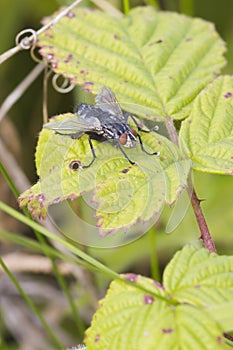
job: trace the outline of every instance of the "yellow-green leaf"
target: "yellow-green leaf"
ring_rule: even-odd
[[[160,156],[144,154],[138,143],[136,149],[126,149],[127,156],[136,163],[133,166],[111,142],[100,143],[93,140],[95,150],[97,158],[89,168],[85,169],[80,167],[90,163],[92,157],[87,135],[83,135],[80,139],[74,140],[68,136],[55,134],[53,130],[43,129],[40,134],[36,154],[36,165],[38,174],[40,178],[37,184],[22,194],[19,199],[21,206],[27,205],[30,212],[35,216],[45,217],[47,207],[67,199],[72,199],[91,191],[93,193],[89,200],[89,205],[96,208],[96,213],[102,236],[103,235],[121,228],[127,229],[138,221],[147,222],[151,219],[155,220],[165,204],[172,205],[185,187],[190,167],[190,160],[184,158],[179,149],[166,138],[153,132],[141,134],[144,146],[149,152],[160,152]],[[73,115],[69,114],[57,116],[53,121],[66,119]]]
[[[170,12],[159,12],[151,7],[139,7],[131,10],[128,16],[121,18],[116,18],[97,10],[81,8],[75,9],[44,33],[40,34],[38,38],[41,53],[51,64],[52,69],[56,72],[70,78],[73,83],[82,85],[86,91],[96,93],[100,86],[105,85],[110,87],[115,92],[118,99],[125,110],[148,119],[163,120],[168,116],[177,119],[183,119],[189,115],[193,101],[200,91],[219,73],[225,62],[223,56],[225,45],[215,30],[213,24],[198,18],[193,18]]]
[[[189,118],[182,122],[180,133],[180,145],[193,162],[192,167],[197,170],[206,172],[233,175],[233,77],[229,76],[222,76],[217,79],[208,85],[206,89],[199,95],[194,104]]]
[[[107,349],[116,350],[134,349],[159,350],[194,350],[198,349],[207,350],[219,350],[228,348],[224,341],[223,332],[230,329],[228,321],[233,310],[225,308],[226,317],[216,315],[210,311],[212,307],[221,306],[225,307],[227,299],[233,291],[233,277],[232,273],[233,261],[232,257],[217,256],[204,249],[198,249],[188,245],[178,252],[168,265],[164,273],[164,286],[157,282],[141,276],[129,274],[124,277],[131,282],[131,286],[121,281],[112,282],[106,296],[100,303],[100,307],[95,314],[90,327],[86,332],[85,342],[89,350]],[[209,286],[209,289],[201,289],[205,286]],[[212,298],[215,296],[219,293],[219,298]],[[196,294],[196,298],[193,297],[193,290]],[[182,296],[186,290],[186,297]],[[205,299],[205,303],[200,302]]]

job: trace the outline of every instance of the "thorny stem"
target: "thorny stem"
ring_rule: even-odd
[[[229,340],[233,343],[233,336],[227,333],[223,333],[224,337]]]
[[[202,239],[206,249],[207,249],[211,252],[216,252],[216,249],[209,230],[204,216],[200,205],[201,201],[199,200],[195,191],[192,184],[190,182],[189,187],[189,193],[191,193],[191,203],[196,217],[200,232],[201,232],[201,239]],[[172,118],[168,117],[167,118],[165,124],[171,140],[174,143],[178,146],[178,137]]]
[[[205,247],[206,248],[211,252],[217,253],[216,252],[216,250],[215,245],[213,241],[204,216],[200,205],[201,201],[202,200],[199,200],[194,190],[195,189],[193,189],[191,197],[191,202],[197,221],[199,227],[201,232],[201,239],[203,240]]]

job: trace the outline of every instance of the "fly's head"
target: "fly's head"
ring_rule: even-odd
[[[134,148],[136,144],[137,132],[133,129],[131,129],[126,132],[122,133],[119,138],[119,143],[123,146],[127,148]]]

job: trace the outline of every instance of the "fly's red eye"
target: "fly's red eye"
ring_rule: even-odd
[[[133,129],[130,130],[130,131],[133,136],[137,137],[137,132]]]
[[[127,142],[127,134],[124,133],[120,136],[119,141],[121,145],[125,145]]]

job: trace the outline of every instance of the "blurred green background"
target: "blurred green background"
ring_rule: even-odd
[[[173,210],[166,207],[156,227],[156,237],[153,233],[145,236],[133,243],[118,249],[107,250],[101,249],[90,249],[89,252],[114,269],[120,272],[130,271],[150,275],[150,269],[149,257],[151,250],[151,245],[158,256],[160,272],[176,250],[189,242],[196,242],[199,237],[199,231],[192,210],[189,205],[186,215],[178,227],[169,234],[165,233],[167,223]],[[42,93],[43,78],[42,74],[30,87],[17,103],[13,106],[0,126],[0,136],[16,158],[31,183],[36,182],[37,178],[34,163],[34,156],[38,133],[42,126]],[[199,198],[204,200],[201,205],[219,253],[232,254],[233,250],[233,177],[206,174],[202,173],[193,174],[194,184]],[[38,0],[0,0],[0,54],[14,46],[14,41],[17,33],[26,28],[40,29],[40,19],[52,13],[59,7],[71,3],[71,1]],[[224,74],[233,74],[233,1],[225,0],[160,0],[159,7],[164,10],[176,11],[196,17],[200,17],[209,21],[214,22],[217,30],[226,42],[228,50],[226,56],[228,63],[224,70]],[[22,81],[35,65],[28,51],[18,53],[0,66],[0,104],[18,84]],[[63,95],[54,90],[49,80],[48,105],[49,116],[73,110],[76,105],[83,98],[78,89]],[[17,207],[15,200],[2,177],[0,177],[0,199],[7,203]],[[17,223],[3,215],[0,218],[0,226],[7,230],[15,230],[28,233],[27,229],[20,227]],[[157,4],[154,0],[148,1],[130,1],[131,7],[148,4]],[[106,279],[98,278],[97,283],[100,289],[105,287]],[[115,0],[110,2],[119,9],[123,8],[122,1]],[[84,5],[90,6],[91,1],[83,1]],[[3,255],[5,247],[1,247],[0,251]]]

